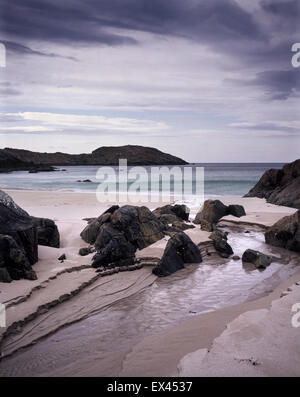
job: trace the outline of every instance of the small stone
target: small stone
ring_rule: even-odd
[[[58,258],[58,260],[64,262],[62,261],[66,260],[66,256],[67,255],[63,254]]]

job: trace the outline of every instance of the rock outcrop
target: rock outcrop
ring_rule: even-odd
[[[266,231],[265,235],[265,242],[268,244],[279,247],[298,252],[300,252],[300,209],[295,214],[288,216],[284,217],[277,222]]]
[[[37,231],[31,217],[12,200],[12,198],[0,190],[0,268],[2,268],[2,274],[6,273],[3,268],[5,268],[11,279],[27,278],[32,279],[36,277],[31,268],[31,266],[38,261],[38,244]]]
[[[227,206],[223,204],[220,200],[205,200],[203,207],[197,214],[194,221],[195,224],[200,224],[202,229],[208,231],[212,231],[216,229],[216,225],[221,218],[227,215],[231,215],[239,217],[246,215],[245,211],[243,206],[239,205],[231,205]]]
[[[258,182],[244,197],[254,197],[265,198],[269,203],[287,206],[300,209],[300,159],[299,159],[291,163],[286,164],[282,169],[271,169],[265,172]]]
[[[242,260],[244,262],[253,264],[256,268],[264,269],[270,265],[270,264],[276,260],[278,260],[278,258],[272,256],[266,255],[258,251],[252,250],[253,249],[248,249],[243,253]]]
[[[37,230],[37,232],[38,244],[51,247],[58,248],[60,247],[60,237],[58,229],[54,221],[50,219],[46,218],[42,218],[32,217],[33,222]]]
[[[119,159],[127,159],[127,165],[183,165],[188,164],[184,160],[166,153],[164,153],[155,148],[132,145],[125,145],[127,146],[101,147],[88,154],[70,154],[58,152],[54,153],[46,153],[34,152],[27,150],[7,148],[3,149],[5,156],[12,156],[17,161],[39,165],[119,165]],[[1,164],[1,155],[0,157],[0,166]]]
[[[161,277],[167,276],[183,268],[185,263],[201,263],[202,259],[201,254],[199,249],[193,242],[185,233],[181,232],[173,235],[169,240],[166,246],[162,257],[157,266],[153,269],[153,273],[158,276]]]
[[[136,206],[126,205],[122,207],[114,206],[106,211],[96,219],[91,219],[86,227],[80,235],[87,243],[94,244],[97,252],[93,258],[92,267],[109,266],[130,266],[134,263],[136,249],[142,249],[163,238],[164,236],[164,226],[150,210],[144,206],[140,207]]]

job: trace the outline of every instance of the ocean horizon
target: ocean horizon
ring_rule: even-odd
[[[89,166],[56,166],[57,171],[49,172],[30,173],[27,171],[15,171],[8,173],[2,173],[0,179],[0,186],[4,189],[20,189],[50,191],[66,191],[82,193],[95,193],[101,181],[96,176],[98,169],[102,166]],[[176,166],[183,170],[186,167],[204,167],[204,196],[243,196],[256,184],[266,170],[273,168],[279,169],[283,167],[283,163],[192,163],[182,166]],[[114,183],[114,171],[117,176],[119,171],[117,166],[110,166],[111,173],[108,173],[105,183],[109,185]],[[144,180],[140,178],[141,191],[149,191],[148,179],[145,176]],[[149,177],[152,166],[146,166],[144,167]],[[134,180],[128,179],[127,190]],[[157,186],[151,189],[157,192],[160,188]],[[119,187],[119,191],[125,191],[126,185],[122,188]],[[128,166],[128,172],[135,167]],[[195,183],[195,177],[193,174],[193,186]],[[170,168],[175,166],[160,166]],[[174,186],[173,181],[171,181],[171,186]]]

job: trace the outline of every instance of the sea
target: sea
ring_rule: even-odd
[[[16,171],[9,173],[0,173],[0,184],[1,188],[13,188],[34,190],[55,191],[64,191],[83,192],[87,193],[96,192],[103,183],[110,192],[115,190],[124,191],[127,189],[133,191],[139,181],[137,190],[145,192],[151,190],[160,191],[169,187],[161,182],[154,183],[155,179],[151,179],[159,169],[163,176],[168,180],[168,173],[173,170],[174,172],[174,166],[156,167],[127,167],[127,169],[121,169],[115,166],[108,167],[90,166],[63,166],[57,167],[57,171],[51,172],[30,173],[27,171]],[[181,181],[188,182],[190,178],[192,181],[191,195],[197,195],[197,190],[196,185],[202,177],[203,181],[204,197],[219,196],[242,196],[248,192],[258,181],[265,171],[271,168],[282,169],[283,163],[193,163],[186,166],[175,166],[176,175],[182,175],[182,179],[177,177],[171,178],[170,183],[171,189],[178,185]],[[124,177],[124,173],[127,173],[127,180],[118,180],[119,176]],[[200,170],[197,174],[196,170]]]

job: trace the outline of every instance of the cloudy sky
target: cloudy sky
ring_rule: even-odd
[[[299,115],[300,69],[291,67],[292,43],[300,42],[299,19],[299,0],[46,0],[0,0],[1,42],[6,46],[6,68],[0,68],[1,119],[0,130],[0,147],[15,147],[41,151],[64,151],[72,153],[88,152],[100,146],[132,144],[152,146],[194,162],[286,162],[300,157],[300,119]]]

